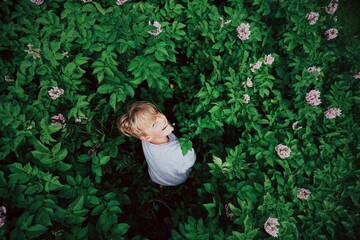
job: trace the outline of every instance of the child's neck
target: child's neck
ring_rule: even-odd
[[[150,142],[153,144],[160,145],[158,144],[163,144],[169,142],[169,138],[167,136],[163,138],[155,139],[152,141]]]

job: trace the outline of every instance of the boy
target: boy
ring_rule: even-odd
[[[148,165],[148,172],[152,181],[163,186],[176,186],[186,181],[194,164],[196,159],[196,155],[193,149],[184,156],[180,147],[180,144],[176,136],[172,133],[174,129],[169,123],[165,115],[161,114],[153,104],[144,101],[140,101],[132,104],[129,109],[128,112],[117,119],[117,125],[120,131],[127,136],[133,136],[139,138],[142,142],[142,146],[146,161]]]

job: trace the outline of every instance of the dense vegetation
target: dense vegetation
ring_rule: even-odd
[[[239,0],[219,1],[156,0],[152,1],[101,0],[24,0],[20,1],[1,1],[0,6],[0,73],[1,77],[0,116],[0,239],[165,239],[171,234],[173,239],[262,239],[276,236],[280,239],[357,239],[360,224],[359,135],[360,21],[355,15],[360,6],[353,1],[322,0],[318,1]],[[184,186],[161,189],[149,180],[139,141],[119,134],[115,122],[117,117],[126,111],[127,105],[136,100],[145,100],[155,103],[174,124],[184,152],[194,147],[198,158],[189,180]],[[171,214],[173,226],[170,234],[155,216],[159,210],[153,199],[165,198],[173,210]]]

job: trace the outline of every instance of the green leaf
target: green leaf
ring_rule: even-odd
[[[33,151],[31,151],[31,153],[34,157],[35,158],[39,160],[49,159],[52,156],[48,153],[44,153],[37,150]]]
[[[77,67],[77,65],[75,63],[71,62],[67,64],[65,68],[65,72],[70,75],[74,73],[74,72]]]
[[[45,75],[47,72],[47,66],[45,65],[41,65],[41,66],[37,68],[36,73],[39,75]]]
[[[28,237],[32,238],[36,238],[48,231],[47,227],[44,226],[40,224],[35,224],[37,225],[30,226],[30,227],[26,229],[27,235]]]
[[[107,14],[106,13],[105,11],[100,4],[96,2],[92,2],[100,13],[103,15]]]
[[[214,193],[214,186],[210,183],[205,183],[204,185],[203,183],[206,192],[210,193]]]
[[[110,156],[105,156],[101,158],[100,161],[100,165],[104,165],[110,160]]]
[[[117,94],[116,93],[112,93],[110,96],[110,98],[109,102],[110,106],[114,109],[115,112],[116,110],[117,96]]]
[[[79,211],[83,208],[84,200],[84,196],[81,196],[78,198],[68,206],[68,209],[70,209],[74,211],[74,212],[78,212]]]
[[[127,232],[130,227],[131,226],[125,223],[121,223],[116,225],[111,229],[112,234],[118,235],[122,236],[123,235]]]
[[[57,160],[60,161],[64,159],[65,159],[66,155],[67,157],[68,151],[67,149],[62,149],[56,156]]]
[[[210,218],[215,216],[215,212],[216,204],[214,203],[206,203],[208,204],[203,204],[203,205],[208,212],[208,217],[210,217]]]
[[[114,92],[114,91],[116,88],[117,87],[113,84],[104,84],[100,86],[97,90],[98,93],[102,94],[106,94]]]

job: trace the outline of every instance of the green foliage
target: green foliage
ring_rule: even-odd
[[[145,233],[136,232],[138,222],[147,216],[140,211],[158,190],[149,180],[136,141],[119,134],[115,120],[133,100],[146,100],[156,103],[163,112],[176,123],[183,154],[195,147],[198,159],[193,171],[193,186],[184,190],[172,216],[175,224],[171,232],[173,239],[262,239],[270,236],[263,230],[265,221],[270,217],[279,218],[279,239],[358,239],[360,186],[359,175],[359,82],[353,77],[360,69],[359,29],[347,17],[351,4],[339,0],[339,10],[331,16],[323,9],[329,2],[261,0],[200,1],[160,0],[143,2],[129,1],[119,6],[113,1],[82,1],[46,0],[39,6],[29,1],[2,1],[0,11],[0,73],[1,77],[0,116],[0,190],[1,202],[8,210],[7,222],[0,231],[0,239],[145,239]],[[312,88],[320,91],[321,104],[317,107],[308,105],[304,97]],[[251,31],[249,40],[239,40],[236,28],[242,23],[249,23]],[[282,143],[291,149],[290,157],[281,159],[274,148]],[[323,112],[332,107],[341,108],[341,115],[334,119],[326,119]],[[339,36],[332,40],[326,40],[323,33],[330,28],[338,28]],[[251,64],[264,61],[270,53],[275,61],[252,71]],[[307,201],[297,198],[299,187],[312,191]],[[310,11],[319,12],[317,24],[310,25],[306,17]],[[50,97],[49,92],[55,86],[65,91],[56,100]],[[147,32],[156,29],[152,24],[155,20],[161,24],[161,33],[155,37]],[[308,67],[319,66],[321,71],[309,72]],[[63,114],[64,121],[53,119],[59,113]],[[243,99],[246,93],[251,97],[248,103]],[[249,77],[254,86],[245,85]],[[291,127],[297,121],[299,127]]]

